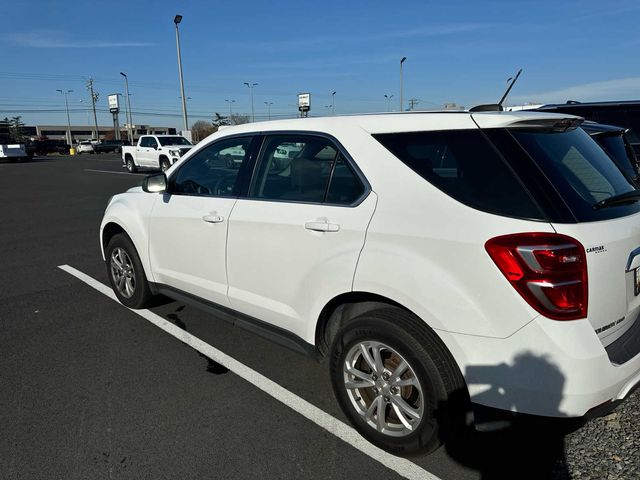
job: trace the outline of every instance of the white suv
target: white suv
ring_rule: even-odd
[[[445,112],[374,115],[276,121],[230,127],[207,138],[164,173],[147,177],[143,184],[111,199],[101,224],[100,241],[112,286],[123,305],[143,309],[156,293],[233,315],[234,322],[308,354],[328,356],[335,396],[351,422],[369,441],[396,453],[435,449],[452,422],[453,398],[470,400],[473,406],[550,417],[588,418],[611,410],[640,384],[640,192],[579,126],[580,118],[532,112]],[[280,149],[299,146],[286,168],[274,168]],[[228,169],[221,151],[244,151],[239,168]]]

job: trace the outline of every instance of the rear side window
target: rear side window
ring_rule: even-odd
[[[611,197],[635,190],[636,188],[611,159],[581,128],[563,132],[520,130],[515,129],[510,132],[518,142],[544,173],[580,222],[600,220],[628,215],[640,211],[640,202],[615,205],[601,209],[593,208],[596,203]]]
[[[377,140],[406,165],[423,178],[445,193],[468,206],[491,213],[506,216],[539,220],[545,220],[544,216],[527,191],[506,163],[479,130],[461,130],[455,131],[417,132],[373,135]]]

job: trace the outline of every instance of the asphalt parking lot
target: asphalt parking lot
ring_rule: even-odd
[[[49,156],[22,163],[0,165],[0,386],[0,479],[34,478],[154,478],[365,478],[370,479],[419,478],[434,479],[523,478],[543,467],[550,478],[571,478],[571,459],[565,458],[563,437],[518,431],[506,439],[477,434],[456,445],[447,445],[432,455],[399,459],[373,448],[350,430],[333,397],[325,363],[308,359],[183,304],[165,301],[145,317],[120,305],[98,288],[108,282],[98,245],[98,228],[108,197],[140,183],[143,174],[127,174],[117,155]],[[640,472],[632,470],[628,478],[639,478]]]

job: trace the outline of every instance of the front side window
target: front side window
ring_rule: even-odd
[[[229,197],[238,196],[238,180],[241,165],[248,160],[248,151],[252,137],[242,137],[219,141],[204,148],[192,156],[176,173],[170,180],[171,188],[171,193],[186,195]],[[231,150],[234,154],[232,165],[228,160],[228,154]]]
[[[331,140],[322,137],[303,135],[274,135],[266,137],[255,177],[248,195],[253,198],[297,202],[351,204],[364,193],[364,187]]]

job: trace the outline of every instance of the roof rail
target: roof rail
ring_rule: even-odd
[[[504,111],[503,107],[499,104],[481,104],[483,105],[478,105],[473,107],[468,111],[472,112],[477,112]]]

